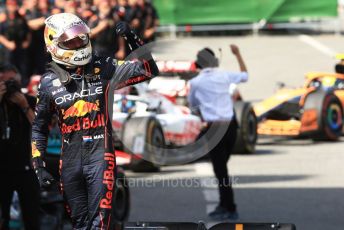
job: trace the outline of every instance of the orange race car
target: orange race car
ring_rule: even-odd
[[[257,130],[258,134],[262,135],[279,136],[294,136],[309,137],[315,140],[329,140],[333,141],[338,139],[343,132],[343,118],[344,96],[344,74],[332,73],[308,73],[306,77],[305,83],[303,87],[294,89],[289,89],[283,86],[272,96],[254,105],[254,110],[257,116],[259,124]]]

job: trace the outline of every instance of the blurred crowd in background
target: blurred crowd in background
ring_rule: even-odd
[[[0,63],[9,63],[15,65],[22,76],[22,87],[27,86],[31,76],[44,74],[46,63],[51,60],[45,49],[44,36],[45,19],[49,16],[53,14],[65,12],[76,14],[86,22],[91,29],[91,37],[93,48],[98,55],[105,56],[109,56],[119,59],[124,59],[130,50],[123,39],[118,37],[115,32],[115,24],[121,20],[126,21],[145,42],[152,42],[155,38],[155,32],[159,22],[159,18],[156,10],[149,0],[2,0],[0,3]]]

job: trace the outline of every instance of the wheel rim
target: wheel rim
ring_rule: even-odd
[[[328,107],[327,112],[326,120],[328,125],[331,130],[337,131],[341,131],[341,129],[343,122],[343,117],[341,109],[339,105],[337,104],[332,104]]]

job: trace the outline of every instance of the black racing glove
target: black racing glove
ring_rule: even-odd
[[[32,158],[32,163],[36,174],[41,188],[49,188],[53,183],[54,185],[55,180],[50,173],[46,170],[45,163],[40,157],[34,157],[36,158]]]
[[[129,24],[123,21],[119,21],[116,25],[116,33],[121,36],[124,37],[125,37],[130,33],[131,29],[129,25],[127,25]]]
[[[135,33],[126,22],[122,21],[121,21],[116,24],[116,32],[118,35],[123,37],[128,43],[129,47],[131,50],[131,51],[135,50],[144,44],[143,43],[143,42]]]
[[[126,40],[131,51],[137,50],[138,48],[142,47],[144,43],[143,42],[135,33],[126,22],[121,21],[116,24],[116,33],[120,36],[121,36]],[[153,58],[149,49],[149,47],[145,47],[137,52],[132,52],[127,58],[133,59],[137,59],[142,60],[148,62],[150,69],[150,73],[152,76],[156,76],[159,74],[159,70]]]

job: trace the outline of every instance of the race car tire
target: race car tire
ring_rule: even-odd
[[[149,154],[150,159],[148,159],[156,165],[162,165],[165,163],[166,155],[166,150],[165,146],[166,146],[164,135],[162,127],[160,123],[157,119],[151,119],[148,124],[147,127],[147,133],[146,140],[148,144],[146,146],[146,150]]]
[[[233,152],[234,153],[250,154],[255,152],[255,147],[257,139],[257,119],[254,111],[252,105],[248,102],[238,101],[234,103],[234,108],[237,121],[238,125],[237,137]]]
[[[114,204],[113,213],[116,221],[122,222],[127,220],[129,215],[130,209],[130,195],[128,183],[124,173],[120,167],[117,171],[114,197],[113,200]]]
[[[133,155],[130,165],[131,170],[135,172],[154,172],[159,171],[160,165],[164,164],[165,152],[165,141],[163,131],[161,126],[158,120],[155,117],[152,116],[148,117],[131,117],[125,122],[122,137],[123,142],[125,151],[130,152],[134,152],[135,148],[135,143],[133,143],[135,138],[136,137],[141,135],[144,139],[144,150],[142,155],[136,154]]]
[[[312,109],[316,109],[317,113],[318,130],[310,134],[311,138],[316,141],[334,141],[338,140],[342,133],[343,127],[343,108],[341,103],[337,96],[331,92],[327,92],[322,90],[317,90],[307,96],[305,102],[304,106],[304,110]]]

